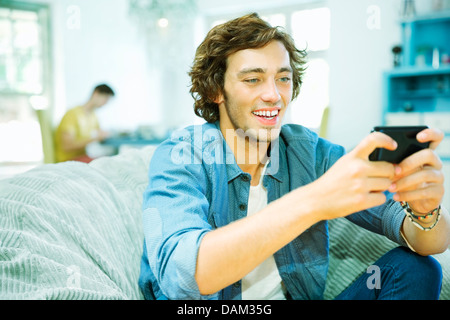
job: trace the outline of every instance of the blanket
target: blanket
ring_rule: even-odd
[[[142,194],[147,184],[147,173],[151,152],[141,152],[137,151],[110,158],[101,158],[88,165],[80,162],[70,162],[45,165],[9,179],[0,181],[0,299],[141,299],[142,295],[137,285],[143,240],[141,221]]]

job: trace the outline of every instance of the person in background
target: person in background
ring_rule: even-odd
[[[87,145],[93,142],[102,141],[107,138],[108,133],[101,129],[95,111],[105,105],[115,94],[113,90],[106,84],[101,84],[95,87],[89,100],[84,105],[75,107],[69,110],[62,119],[55,133],[55,144],[56,158],[57,162],[67,161],[71,160],[89,163],[93,159],[87,155],[86,150]]]

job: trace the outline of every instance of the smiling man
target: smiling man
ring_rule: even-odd
[[[329,259],[328,219],[344,217],[362,227],[386,236],[400,245],[376,261],[381,273],[381,285],[374,288],[367,287],[367,274],[358,279],[337,298],[347,299],[438,299],[442,275],[439,263],[428,255],[444,251],[449,245],[449,217],[447,211],[440,207],[444,191],[440,160],[433,151],[444,137],[438,130],[426,129],[417,136],[418,140],[431,142],[430,147],[411,156],[398,165],[385,162],[372,162],[367,159],[375,148],[396,149],[396,142],[382,133],[374,133],[364,138],[354,150],[345,155],[344,148],[320,138],[312,132],[298,125],[281,125],[288,105],[299,93],[306,55],[296,48],[290,36],[260,19],[256,13],[235,19],[212,29],[199,47],[190,73],[196,113],[208,122],[201,126],[192,126],[178,132],[159,146],[152,159],[149,170],[149,184],[144,194],[143,219],[145,240],[139,283],[145,298],[154,299],[322,299],[324,291]],[[400,201],[410,206],[414,218],[406,219]],[[181,151],[185,161],[179,161],[173,156]]]

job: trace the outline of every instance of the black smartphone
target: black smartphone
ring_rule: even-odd
[[[427,126],[376,126],[372,131],[372,132],[376,131],[384,133],[391,137],[397,142],[398,146],[396,150],[392,151],[382,148],[378,148],[373,151],[369,157],[369,160],[374,161],[385,161],[396,164],[400,163],[402,160],[416,152],[429,147],[429,142],[421,143],[416,139],[417,134],[421,131],[428,128]]]

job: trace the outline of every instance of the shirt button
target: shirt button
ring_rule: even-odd
[[[240,203],[239,208],[241,211],[245,211],[247,209],[247,205],[245,204],[241,204]]]
[[[242,175],[241,177],[242,181],[247,182],[251,179],[246,175]]]
[[[240,286],[240,282],[238,281],[239,282],[236,282],[232,285],[236,288],[239,288]]]

